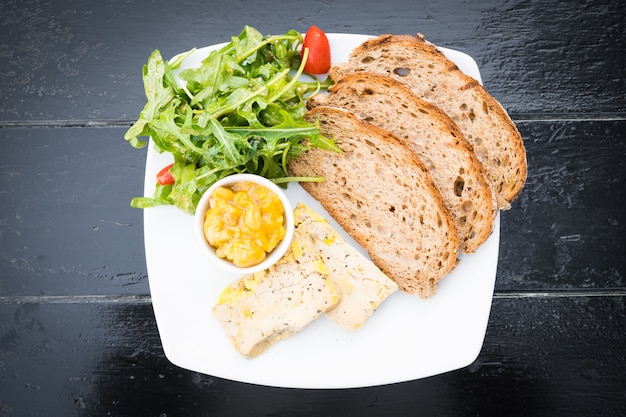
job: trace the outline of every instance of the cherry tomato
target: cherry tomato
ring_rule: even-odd
[[[315,26],[311,26],[305,35],[302,47],[302,56],[306,48],[309,49],[307,61],[305,65],[304,72],[311,74],[324,74],[330,69],[331,63],[330,45],[326,34],[319,28]]]
[[[170,172],[170,168],[174,165],[172,164],[169,165],[165,167],[156,175],[157,181],[160,185],[171,185],[175,183],[175,181],[173,177]]]

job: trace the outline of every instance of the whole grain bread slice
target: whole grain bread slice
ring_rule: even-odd
[[[342,109],[320,106],[309,111],[305,118],[310,121],[319,121],[321,133],[334,139],[343,152],[337,153],[314,148],[289,162],[289,169],[295,176],[324,176],[324,181],[319,183],[303,182],[301,186],[316,199],[348,234],[367,251],[373,262],[405,292],[416,293],[425,298],[435,294],[438,281],[454,268],[457,262],[459,243],[453,219],[428,170],[414,153],[390,133],[365,122],[353,114]]]
[[[429,170],[454,218],[462,250],[466,253],[473,253],[482,245],[492,232],[497,211],[495,195],[487,178],[484,169],[460,130],[445,112],[432,103],[421,99],[402,83],[391,77],[372,73],[362,72],[347,75],[336,82],[329,90],[329,94],[318,94],[307,101],[310,108],[324,105],[345,108],[368,122],[388,131],[403,142],[417,154]]]
[[[420,33],[415,37],[408,35],[390,35],[386,34],[366,41],[352,52],[347,62],[334,66],[330,71],[330,77],[335,81],[352,72],[375,72],[390,75],[403,82],[419,95],[434,102],[452,118],[472,145],[478,158],[483,164],[497,196],[499,209],[508,209],[523,188],[527,174],[526,154],[521,136],[505,110],[485,89],[477,80],[465,74],[434,45],[428,41]]]

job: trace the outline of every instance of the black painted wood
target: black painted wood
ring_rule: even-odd
[[[626,130],[625,3],[613,0],[561,2],[550,0],[404,2],[399,0],[286,3],[235,0],[203,2],[139,1],[0,1],[0,258],[0,417],[43,416],[380,416],[430,415],[445,416],[625,416],[626,392],[626,240],[625,185]],[[164,357],[153,313],[144,256],[142,212],[129,206],[130,198],[142,193],[146,151],[133,150],[121,137],[144,103],[141,69],[152,49],[159,48],[166,57],[187,49],[225,41],[247,23],[269,34],[316,25],[330,32],[365,33],[424,33],[432,42],[466,52],[477,60],[486,87],[510,112],[522,133],[528,153],[529,171],[527,186],[510,211],[501,213],[501,242],[493,307],[482,352],[470,367],[417,381],[353,390],[291,390],[242,384],[177,368]]]
[[[0,157],[0,172],[5,180],[0,183],[0,193],[4,196],[0,216],[4,229],[1,244],[0,272],[4,278],[0,286],[0,296],[144,294],[149,292],[144,258],[142,213],[129,205],[130,198],[142,194],[145,150],[135,150],[123,140],[124,128],[8,128],[0,130],[0,138],[4,151]],[[501,213],[501,240],[496,291],[625,288],[626,213],[622,204],[626,197],[626,121],[548,121],[517,123],[526,142],[529,172],[526,188],[510,210]]]
[[[626,288],[626,211],[623,206],[626,196],[626,123],[622,121],[578,121],[522,122],[517,124],[525,141],[529,171],[526,187],[510,211],[501,213],[501,241],[499,259],[497,290],[505,291],[622,288]]]
[[[55,296],[80,295],[148,294],[148,288],[143,241],[143,219],[142,212],[129,206],[131,197],[142,195],[146,152],[132,148],[123,140],[124,128],[83,128],[16,128],[0,129],[0,142],[2,149],[0,156],[0,194],[2,198],[0,209],[0,224],[2,228],[0,243],[0,296]]]
[[[406,415],[469,416],[559,416],[620,415],[626,400],[626,375],[622,372],[626,358],[623,330],[626,325],[626,299],[622,297],[550,297],[546,298],[499,298],[495,300],[483,350],[475,362],[467,368],[417,381],[361,389],[339,390],[305,390],[272,388],[234,382],[192,372],[174,366],[163,356],[150,303],[0,304],[0,314],[10,319],[0,322],[0,342],[4,345],[0,355],[0,416],[27,416],[71,415],[86,416],[300,416],[402,416]]]
[[[513,114],[550,112],[591,114],[626,111],[626,92],[623,39],[625,28],[626,3],[614,0],[561,2],[553,0],[467,2],[460,0],[437,2],[384,2],[369,0],[330,2],[311,1],[294,4],[255,2],[236,0],[206,2],[128,1],[105,0],[97,2],[27,2],[5,1],[0,4],[1,30],[0,90],[4,101],[0,114],[0,120],[6,122],[80,119],[87,120],[134,119],[143,106],[144,99],[141,81],[141,67],[153,49],[160,49],[165,58],[188,49],[225,41],[249,23],[265,33],[278,33],[293,29],[304,31],[313,23],[330,32],[365,33],[423,33],[435,43],[468,52],[478,62],[486,87]]]

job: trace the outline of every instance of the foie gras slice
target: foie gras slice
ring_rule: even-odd
[[[294,237],[290,248],[283,258],[269,269],[243,277],[223,290],[213,310],[214,314],[220,322],[235,348],[245,357],[253,357],[261,353],[275,343],[300,331],[326,311],[336,306],[342,297],[338,287],[328,278],[328,272],[318,252],[307,235],[302,233],[294,233]]]
[[[326,312],[326,316],[343,329],[354,330],[363,325],[385,299],[398,289],[397,285],[372,262],[364,256],[355,248],[341,237],[328,221],[304,204],[298,204],[294,212],[296,231],[302,234],[311,236],[314,246],[320,254],[328,272],[330,278],[340,289],[342,296],[340,301],[336,307]]]

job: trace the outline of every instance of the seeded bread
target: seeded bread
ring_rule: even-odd
[[[388,132],[362,121],[350,112],[335,108],[320,106],[309,111],[305,117],[310,122],[319,120],[321,133],[334,139],[343,152],[337,153],[314,148],[289,162],[289,169],[295,176],[323,176],[325,181],[317,183],[305,182],[301,185],[320,203],[348,234],[368,252],[373,262],[405,292],[416,293],[425,299],[436,292],[437,282],[456,265],[459,245],[458,237],[451,214],[444,204],[443,199],[428,170],[414,153]]]
[[[335,82],[350,72],[375,72],[390,75],[403,82],[419,95],[434,102],[452,118],[472,145],[478,158],[483,164],[496,194],[500,209],[509,209],[511,203],[520,193],[525,183],[527,172],[526,156],[522,139],[516,127],[504,109],[483,87],[478,81],[466,75],[433,44],[424,39],[419,33],[416,37],[405,35],[381,35],[365,42],[352,52],[347,62],[334,66],[330,71],[330,76]]]
[[[312,108],[322,105],[341,107],[354,113],[368,122],[388,131],[407,145],[417,154],[429,170],[441,192],[445,202],[454,218],[462,250],[466,253],[473,253],[491,235],[497,210],[495,195],[487,178],[483,167],[455,123],[440,109],[430,102],[421,99],[402,83],[389,76],[363,72],[350,74],[342,78],[329,89],[329,94],[319,94],[308,100],[308,106]]]

